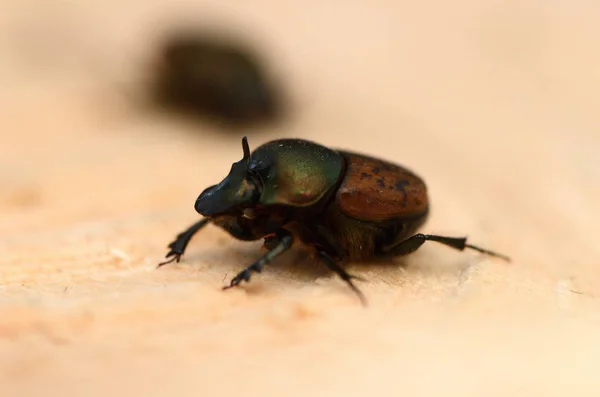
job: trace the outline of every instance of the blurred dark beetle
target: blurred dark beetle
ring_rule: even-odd
[[[244,126],[256,123],[269,123],[278,121],[283,113],[283,98],[281,92],[257,54],[241,43],[221,35],[188,31],[171,34],[160,47],[156,66],[153,75],[153,95],[158,104],[170,110],[179,111],[204,118],[209,118],[231,126]]]

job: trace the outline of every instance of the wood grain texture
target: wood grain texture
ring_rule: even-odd
[[[174,1],[33,2],[5,0],[0,17],[0,312],[0,396],[338,396],[390,395],[417,396],[599,396],[600,316],[597,297],[600,292],[600,156],[600,112],[598,108],[600,24],[598,2],[548,2],[543,0],[390,2],[309,3],[256,0],[242,2]],[[335,147],[373,154],[410,167],[427,181],[432,210],[425,232],[469,236],[469,241],[511,255],[511,264],[430,244],[399,265],[354,266],[349,270],[368,280],[359,285],[371,303],[365,311],[345,284],[299,254],[291,254],[270,265],[245,288],[223,292],[221,286],[260,254],[260,243],[237,243],[212,226],[193,239],[181,263],[155,270],[174,235],[197,219],[193,202],[204,188],[221,180],[240,155],[240,136],[222,135],[215,128],[142,112],[130,106],[153,38],[173,13],[232,24],[263,43],[293,91],[297,113],[289,125],[245,132],[254,146],[278,137],[304,137]]]

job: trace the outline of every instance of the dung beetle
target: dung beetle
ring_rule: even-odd
[[[161,46],[157,58],[157,66],[154,70],[152,78],[152,90],[155,102],[165,108],[224,123],[230,126],[242,126],[258,122],[267,122],[276,121],[282,114],[283,108],[281,94],[258,54],[240,42],[221,34],[204,32],[182,31],[170,35]]]
[[[300,139],[281,139],[268,142],[258,147],[251,154],[246,136],[242,140],[243,158],[233,164],[227,177],[218,184],[206,188],[195,201],[195,210],[204,217],[183,232],[169,245],[168,260],[159,264],[159,267],[180,259],[193,235],[209,222],[223,229],[235,238],[244,241],[264,240],[265,254],[234,277],[225,289],[239,285],[243,281],[249,281],[253,272],[260,273],[265,265],[289,249],[296,240],[313,249],[317,256],[352,288],[364,304],[367,300],[351,280],[359,278],[346,272],[342,263],[407,255],[415,251],[427,241],[434,241],[459,250],[468,248],[509,261],[508,257],[467,243],[467,238],[416,233],[427,219],[430,207],[426,185],[420,177],[404,167],[376,158],[350,151],[331,149],[311,141]]]

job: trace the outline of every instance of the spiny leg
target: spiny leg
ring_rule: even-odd
[[[262,270],[265,264],[269,263],[277,257],[286,251],[292,246],[293,238],[291,234],[287,231],[282,229],[277,233],[276,237],[278,242],[275,244],[273,240],[269,240],[269,245],[273,247],[273,248],[256,261],[247,267],[233,278],[228,286],[223,287],[224,290],[237,286],[243,281],[249,282],[252,272],[260,273]]]
[[[332,232],[325,227],[321,225],[317,224],[314,228],[314,232],[318,239],[321,244],[324,243],[331,249],[335,251],[338,258],[345,258],[349,255],[346,250],[338,244]]]
[[[364,295],[355,285],[351,280],[354,279],[365,281],[364,279],[350,274],[348,273],[340,266],[325,252],[321,250],[318,250],[317,253],[320,258],[322,258],[329,269],[337,274],[340,278],[346,282],[349,286],[358,296],[364,306],[367,306],[367,301]]]
[[[427,241],[434,241],[462,251],[466,248],[469,248],[485,254],[503,259],[510,262],[510,258],[504,255],[466,243],[467,238],[448,237],[435,235],[428,235],[419,233],[408,238],[391,247],[387,248],[386,251],[394,256],[400,256],[409,254],[415,251],[423,245]]]
[[[181,257],[184,253],[186,249],[188,244],[193,236],[210,221],[208,218],[204,218],[190,226],[189,228],[177,235],[176,239],[167,246],[171,249],[166,256],[166,258],[173,256],[173,258],[163,262],[159,263],[157,267],[160,267],[167,264],[174,262],[174,261],[179,262]]]
[[[263,247],[267,252],[272,250],[273,249],[278,245],[280,240],[276,233],[265,237]]]

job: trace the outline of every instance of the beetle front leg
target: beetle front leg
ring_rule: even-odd
[[[157,268],[175,261],[179,262],[181,257],[184,253],[186,249],[188,244],[194,235],[209,222],[209,218],[204,218],[194,224],[184,231],[177,235],[176,239],[171,243],[169,245],[170,250],[166,256],[166,258],[173,256],[173,258],[158,264]]]
[[[467,248],[469,248],[485,254],[503,259],[510,262],[510,258],[504,255],[466,243],[467,238],[463,237],[459,238],[455,237],[449,237],[423,234],[419,233],[404,240],[393,246],[387,248],[386,251],[394,256],[401,256],[409,254],[417,250],[427,241],[434,241],[456,249],[461,251]]]
[[[239,273],[231,280],[230,285],[223,287],[224,290],[237,286],[243,281],[249,281],[253,272],[260,273],[262,270],[265,264],[269,263],[277,257],[285,252],[292,246],[293,238],[291,234],[286,230],[283,229],[278,231],[275,237],[277,242],[270,240],[268,245],[272,247],[266,254]]]

